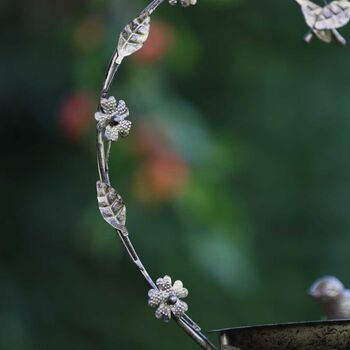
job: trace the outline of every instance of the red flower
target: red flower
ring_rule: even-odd
[[[188,168],[186,163],[182,158],[172,147],[166,139],[165,135],[158,129],[148,123],[141,126],[136,133],[137,141],[136,149],[144,159],[143,167],[137,171],[136,180],[136,192],[138,197],[144,201],[164,201],[173,199],[182,194],[186,186],[188,179]]]
[[[152,63],[158,60],[164,56],[168,51],[171,47],[173,43],[173,30],[168,24],[158,21],[156,21],[152,24],[150,33],[148,39],[141,50],[136,53],[133,57],[134,60],[138,62],[148,63]]]
[[[65,136],[72,141],[75,141],[81,137],[89,128],[94,119],[93,118],[94,109],[95,105],[94,96],[91,92],[83,91],[79,91],[71,94],[64,100],[59,113],[59,126]]]
[[[181,194],[187,182],[188,175],[187,166],[183,160],[174,152],[170,152],[161,157],[152,159],[148,162],[145,173],[151,191],[153,191],[158,199],[163,200],[174,198]]]

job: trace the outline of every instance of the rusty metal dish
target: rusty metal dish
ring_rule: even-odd
[[[293,323],[265,325],[248,327],[242,327],[230,329],[225,329],[214,331],[220,335],[221,350],[350,350],[350,319],[348,320],[337,320],[317,321]]]

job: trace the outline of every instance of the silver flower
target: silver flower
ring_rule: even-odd
[[[172,318],[172,314],[178,318],[183,316],[188,310],[188,306],[185,302],[179,299],[184,298],[188,296],[188,290],[183,287],[183,283],[177,279],[172,285],[172,280],[168,275],[163,278],[159,278],[156,282],[158,289],[153,289],[149,290],[148,294],[149,298],[148,303],[150,307],[157,308],[155,314],[156,318],[167,322]]]
[[[186,7],[190,6],[191,5],[196,5],[197,1],[198,0],[180,0],[180,2],[181,6]],[[176,5],[178,1],[176,0],[169,0],[169,4],[172,5]]]
[[[120,136],[125,137],[129,135],[132,124],[131,121],[125,120],[129,115],[129,111],[125,103],[125,101],[121,100],[117,103],[116,99],[112,95],[110,98],[101,98],[101,107],[102,111],[95,113],[95,118],[97,122],[97,126],[98,130],[104,130],[104,135],[107,140],[112,141],[117,141]]]

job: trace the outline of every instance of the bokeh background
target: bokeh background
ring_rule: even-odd
[[[298,5],[291,0],[200,0],[197,6],[185,9],[164,4],[154,17],[150,38],[143,50],[124,62],[113,90],[114,95],[127,101],[134,126],[132,136],[114,145],[111,166],[113,183],[127,202],[129,231],[145,264],[155,278],[167,274],[182,279],[189,290],[190,315],[206,329],[262,323],[320,319],[320,309],[307,295],[307,287],[322,274],[334,274],[350,286],[350,94],[350,49],[315,41],[307,47],[302,40],[306,27]],[[4,350],[187,349],[198,348],[173,324],[165,325],[155,319],[146,302],[147,287],[128,259],[112,229],[102,221],[96,206],[95,191],[96,179],[94,113],[105,68],[121,30],[147,3],[136,0],[74,0],[48,1],[32,0],[28,2],[10,1],[0,3],[1,32],[0,82],[2,178],[0,266],[0,348]],[[350,31],[346,28],[342,33],[350,39]]]

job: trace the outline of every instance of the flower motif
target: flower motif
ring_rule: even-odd
[[[120,136],[125,137],[129,135],[132,124],[132,122],[128,120],[124,120],[129,116],[129,111],[125,103],[125,101],[121,100],[117,103],[116,99],[112,95],[110,98],[101,98],[101,107],[102,111],[95,113],[95,118],[97,122],[97,126],[98,130],[104,130],[104,135],[107,140],[112,141],[117,141]]]
[[[180,2],[181,6],[186,7],[190,6],[191,5],[196,5],[197,1],[198,0],[180,0]],[[169,0],[169,4],[172,5],[176,5],[178,1],[176,0]]]
[[[158,289],[151,289],[148,293],[149,299],[148,303],[150,307],[157,308],[155,314],[156,318],[162,320],[166,322],[170,321],[172,314],[178,318],[182,317],[188,310],[188,306],[185,302],[179,299],[184,298],[188,296],[188,290],[183,287],[183,283],[177,279],[172,285],[172,280],[168,275],[163,278],[159,278],[156,282]]]

